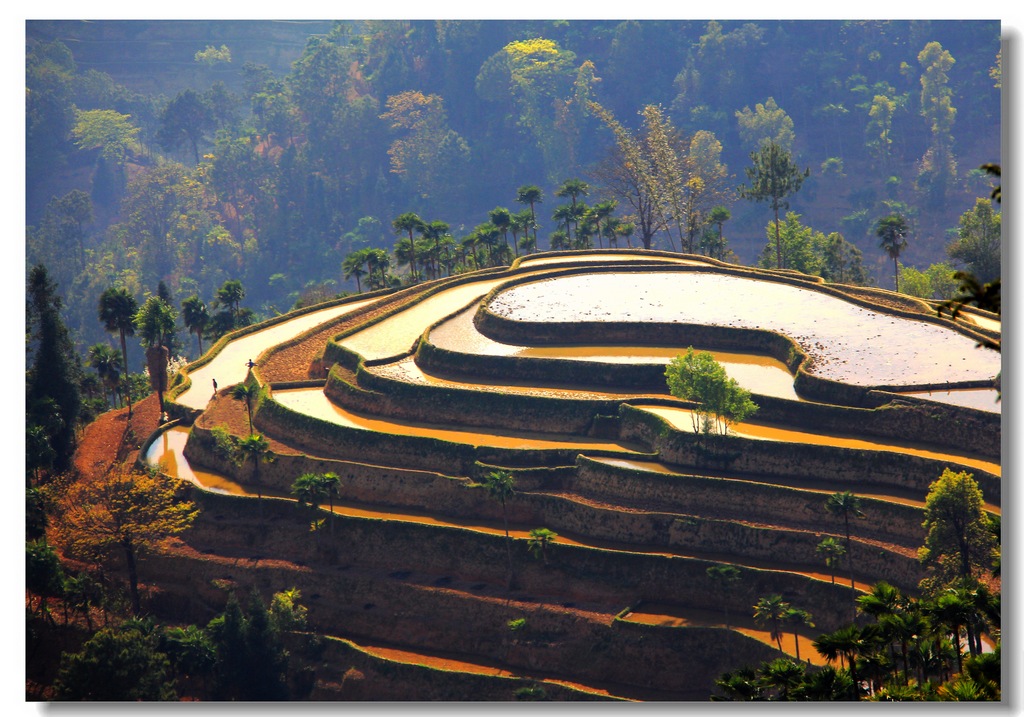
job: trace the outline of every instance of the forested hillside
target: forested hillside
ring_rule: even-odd
[[[750,156],[768,143],[781,149],[805,178],[780,210],[789,268],[892,288],[894,257],[879,247],[878,220],[895,214],[906,221],[906,247],[896,254],[903,267],[923,270],[940,261],[978,269],[976,256],[947,250],[963,233],[963,216],[991,193],[992,180],[979,166],[1000,160],[999,22],[675,21],[27,22],[27,268],[44,263],[62,299],[63,316],[79,354],[97,342],[117,343],[96,316],[99,297],[110,287],[125,288],[140,304],[159,291],[177,311],[191,295],[240,319],[240,298],[254,321],[327,296],[503,263],[522,251],[628,244],[705,253],[774,266],[772,203],[751,201]],[[668,186],[649,224],[629,198],[656,184]],[[631,190],[630,151],[643,160],[651,175]],[[176,352],[196,357],[199,344],[180,327]],[[863,275],[837,271],[828,247],[842,251],[841,266],[863,264]],[[142,370],[141,352],[135,347],[128,370]],[[234,299],[217,293],[234,280]],[[975,220],[993,223],[992,206]]]

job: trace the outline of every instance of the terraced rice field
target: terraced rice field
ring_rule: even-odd
[[[976,473],[984,482],[988,510],[1000,512],[999,408],[978,397],[970,408],[930,399],[920,388],[983,391],[1000,369],[998,354],[979,350],[963,325],[888,310],[883,291],[875,308],[804,280],[780,280],[773,273],[737,272],[690,256],[618,251],[529,256],[509,270],[432,282],[420,300],[391,302],[388,296],[354,301],[276,324],[231,342],[190,376],[192,386],[177,398],[195,421],[157,437],[144,459],[219,496],[200,553],[236,556],[230,580],[261,584],[260,561],[292,563],[294,583],[317,598],[308,609],[313,630],[345,640],[365,658],[422,670],[424,684],[450,683],[508,700],[519,686],[541,684],[557,699],[706,700],[719,673],[778,656],[774,640],[750,618],[754,601],[773,592],[814,614],[818,635],[849,620],[852,596],[882,578],[912,592],[923,573],[915,558],[926,486],[946,466]],[[720,362],[762,405],[755,422],[734,426],[733,434],[702,449],[690,426],[690,404],[672,398],[662,386],[629,380],[634,371],[654,377],[688,342],[656,343],[647,329],[606,342],[536,341],[547,323],[628,327],[688,325],[719,327],[701,334]],[[258,470],[219,458],[210,433],[217,426],[241,436],[248,432],[244,405],[205,387],[214,376],[222,388],[247,376],[246,359],[257,359],[252,378],[267,387],[254,424],[270,441],[275,461]],[[351,356],[326,379],[283,387],[262,375],[282,346],[300,336],[319,336],[315,354]],[[822,509],[829,493],[850,489],[863,498],[866,518],[853,526],[854,591],[848,565],[830,575],[815,548],[824,537],[844,538],[842,526]],[[341,477],[339,492],[319,508],[325,521],[310,541],[307,514],[290,505],[290,485],[301,472],[327,470]],[[480,483],[495,469],[511,473],[516,491],[499,502]],[[718,563],[738,566],[742,580],[726,593],[705,572]],[[785,339],[744,352],[734,331],[751,329]],[[520,341],[501,340],[478,315],[485,308],[522,336]],[[933,428],[954,420],[978,434],[950,438]],[[530,530],[544,527],[558,534],[546,546],[530,548]],[[804,379],[826,383],[811,400],[796,389]],[[800,657],[820,663],[807,633],[800,638]],[[786,355],[770,355],[767,345],[793,347]],[[260,527],[227,532],[224,521]],[[315,329],[345,319],[337,334]],[[316,372],[295,365],[294,381]],[[796,654],[791,632],[782,650]]]

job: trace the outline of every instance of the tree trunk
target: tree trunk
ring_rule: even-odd
[[[124,375],[125,390],[125,394],[128,406],[128,417],[131,418],[133,413],[132,409],[129,377],[130,373],[128,365],[126,342],[126,335],[124,329],[120,329],[120,339],[121,343]]]
[[[129,577],[130,598],[132,605],[133,615],[138,616],[141,612],[141,606],[138,585],[136,558],[133,546],[130,541],[123,541],[122,544],[124,548],[127,568]]]

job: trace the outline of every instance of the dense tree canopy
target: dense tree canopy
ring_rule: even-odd
[[[914,221],[916,242],[900,259],[919,270],[947,258],[942,237],[990,186],[970,170],[999,156],[999,24],[994,22],[724,21],[419,21],[343,21],[277,29],[293,38],[287,51],[244,40],[260,23],[238,29],[234,46],[200,37],[183,57],[171,46],[121,44],[123,56],[112,60],[92,38],[104,23],[29,22],[27,30],[28,263],[45,263],[62,288],[64,317],[80,355],[103,337],[93,307],[106,286],[123,286],[136,298],[163,280],[175,298],[196,295],[209,304],[226,279],[244,281],[256,320],[292,307],[312,284],[344,292],[392,285],[394,269],[362,262],[356,272],[341,269],[347,255],[362,248],[394,252],[387,231],[364,231],[368,219],[380,228],[406,212],[450,225],[451,247],[423,251],[415,231],[408,247],[410,281],[504,262],[503,250],[479,242],[463,261],[457,250],[493,208],[519,202],[531,210],[532,225],[508,228],[510,252],[627,244],[707,253],[753,263],[761,250],[763,218],[736,201],[737,180],[727,168],[745,165],[751,148],[769,138],[791,154],[795,166],[827,168],[786,199],[817,235],[840,233],[849,245],[872,257],[874,218],[898,211]],[[616,200],[614,214],[552,221],[537,210],[568,176],[585,183],[587,208]],[[52,204],[54,185],[77,191],[75,207]],[[730,212],[727,249],[721,223],[710,220],[716,206]],[[839,255],[835,280],[859,281]],[[876,262],[865,263],[866,282],[883,283]]]

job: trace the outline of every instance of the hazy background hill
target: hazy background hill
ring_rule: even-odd
[[[26,23],[28,265],[44,261],[61,288],[67,320],[80,349],[108,337],[96,319],[97,296],[110,284],[124,285],[141,299],[163,282],[176,306],[193,292],[209,302],[225,279],[241,279],[257,318],[286,310],[311,289],[356,290],[341,268],[345,256],[361,247],[395,248],[392,220],[406,211],[449,224],[454,241],[468,235],[498,205],[517,212],[516,189],[532,183],[540,188],[538,248],[548,249],[561,182],[576,177],[589,184],[588,204],[610,197],[596,168],[614,147],[612,132],[586,108],[594,100],[636,132],[644,105],[659,105],[685,139],[699,132],[713,132],[732,187],[741,184],[759,137],[788,126],[793,157],[811,176],[789,203],[803,224],[825,234],[839,232],[861,250],[872,280],[889,287],[891,262],[878,248],[872,224],[894,210],[906,215],[913,226],[902,263],[923,268],[942,259],[961,215],[989,193],[991,182],[977,167],[1000,159],[999,23],[994,21],[508,21],[279,21],[35,21]],[[770,208],[733,197],[723,233],[740,261],[754,263],[765,244]],[[88,213],[75,200],[88,196]]]

